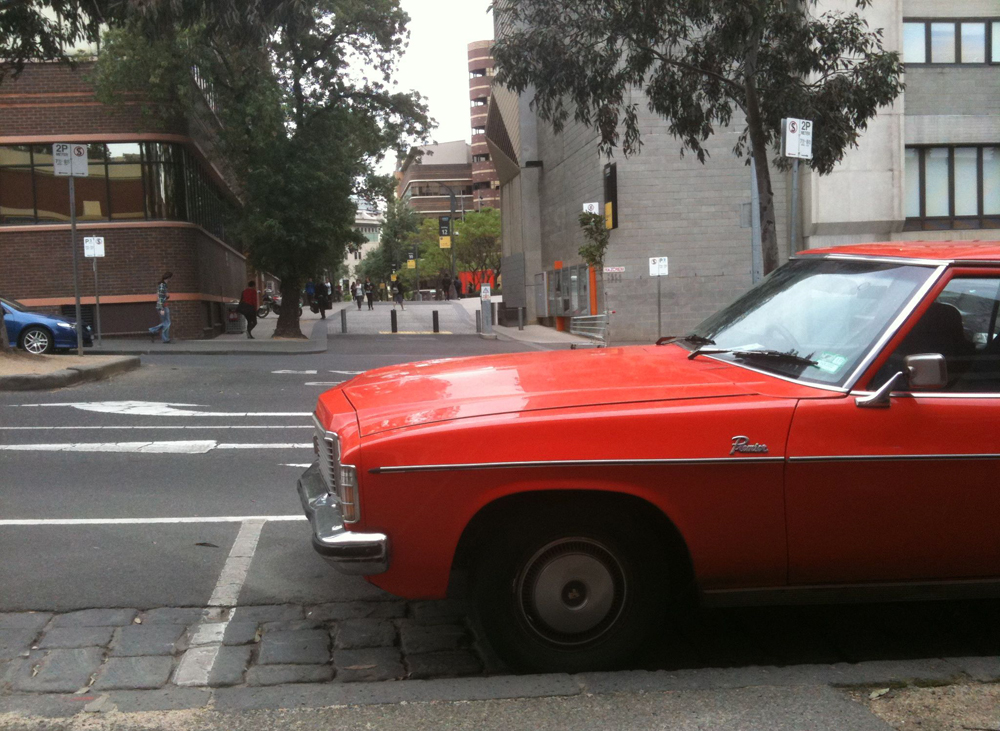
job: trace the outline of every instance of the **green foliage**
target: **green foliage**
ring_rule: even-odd
[[[493,271],[496,275],[500,274],[502,259],[501,218],[498,209],[484,208],[477,212],[467,213],[464,220],[458,220],[455,225],[456,257],[461,269],[475,273],[477,282],[481,283],[488,278],[488,272]]]
[[[605,217],[598,214],[584,212],[579,215],[579,224],[583,232],[586,242],[579,250],[579,254],[587,265],[596,269],[602,271],[611,232],[607,227]]]
[[[903,89],[900,55],[883,49],[883,30],[872,30],[860,13],[833,11],[811,15],[816,0],[562,0],[494,0],[498,24],[511,28],[492,49],[498,65],[497,82],[521,93],[533,86],[533,106],[559,132],[570,118],[598,130],[602,152],[608,154],[620,147],[627,156],[641,149],[638,104],[666,120],[670,132],[703,163],[708,156],[707,142],[720,126],[744,125],[734,153],[754,155],[761,198],[765,267],[768,272],[777,265],[777,246],[768,156],[780,138],[780,120],[788,116],[815,120],[812,167],[823,175],[832,171],[880,108],[892,103]],[[860,10],[870,5],[873,0],[854,0]],[[780,157],[773,162],[782,169],[789,163]]]
[[[392,178],[377,175],[377,166],[387,151],[408,148],[414,139],[424,139],[430,121],[418,94],[393,91],[391,79],[404,48],[408,18],[396,0],[193,0],[151,0],[138,7],[122,29],[108,34],[95,77],[101,100],[111,103],[125,93],[139,92],[154,105],[171,105],[210,122],[214,116],[215,145],[237,180],[244,205],[239,220],[232,224],[254,267],[280,277],[283,297],[296,300],[303,282],[343,258],[348,247],[360,242],[353,228],[357,197],[370,201],[388,196]],[[290,308],[280,315],[276,335],[300,335],[296,313]],[[192,81],[192,68],[207,82],[200,88]]]

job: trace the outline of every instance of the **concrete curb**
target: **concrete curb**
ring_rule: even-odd
[[[67,387],[81,383],[102,380],[117,374],[136,369],[141,365],[140,358],[132,356],[121,356],[102,364],[73,366],[65,369],[43,374],[30,374],[0,377],[0,391],[16,391],[49,390]]]
[[[103,700],[101,709],[128,712],[212,707],[219,711],[348,706],[453,701],[473,701],[636,693],[728,690],[745,688],[862,687],[897,685],[942,685],[981,681],[974,669],[967,667],[969,658],[929,658],[916,660],[874,661],[822,665],[764,666],[656,671],[629,671],[579,674],[501,675],[444,679],[346,683],[290,684],[266,687],[181,688],[173,685],[157,690],[89,692],[87,700]],[[79,695],[0,693],[0,712],[42,713],[52,717],[68,717],[84,711]],[[996,658],[975,658],[992,663],[982,677],[995,682]]]
[[[216,341],[175,341],[176,345],[156,347],[137,343],[134,347],[127,347],[110,351],[98,349],[91,350],[88,354],[93,355],[125,354],[134,355],[277,355],[297,355],[326,353],[328,349],[327,324],[330,320],[329,315],[327,320],[316,320],[308,339],[298,341],[285,341],[259,340],[257,344],[238,347],[220,345],[216,347]]]

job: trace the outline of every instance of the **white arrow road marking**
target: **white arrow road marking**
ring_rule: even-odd
[[[312,443],[265,443],[253,444],[231,443],[218,443],[213,440],[194,440],[188,441],[93,443],[32,444],[0,445],[0,451],[87,452],[121,453],[204,454],[214,450],[259,449],[301,449],[312,448]]]
[[[0,527],[37,526],[76,526],[99,525],[125,525],[183,524],[218,523],[241,523],[249,521],[281,522],[300,521],[307,520],[306,516],[301,514],[294,515],[252,516],[211,516],[148,518],[84,518],[62,519],[57,518],[43,519],[0,519]]]
[[[337,370],[329,370],[330,373],[346,375],[357,375],[362,373],[365,371],[359,371]]]
[[[33,404],[22,404],[21,407],[69,407],[85,411],[114,414],[129,415],[171,417],[175,416],[198,417],[267,417],[286,416],[304,417],[311,416],[311,412],[222,412],[196,411],[186,407],[206,408],[195,404],[178,404],[159,402],[129,401],[108,401],[106,402],[76,402]]]
[[[275,370],[270,373],[275,374],[280,374],[303,375],[317,375],[317,370]]]

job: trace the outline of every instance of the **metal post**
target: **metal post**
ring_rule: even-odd
[[[482,313],[480,309],[475,312],[476,326],[476,332],[479,333],[483,332],[482,325]]]
[[[662,310],[661,285],[662,277],[658,276],[656,277],[657,285],[657,312],[658,334],[658,339],[662,337]]]
[[[83,356],[83,349],[81,305],[80,299],[78,251],[77,252],[76,230],[75,188],[74,178],[71,174],[69,178],[69,200],[71,212],[71,239],[75,304],[77,347],[77,355]]]
[[[414,260],[415,264],[416,286],[415,299],[418,301],[422,301],[422,296],[420,286],[419,261],[419,247],[415,243],[414,248]]]
[[[491,325],[497,325],[497,305],[491,301],[490,306],[490,311],[491,315],[490,319],[491,321]]]
[[[756,285],[763,277],[763,262],[761,236],[760,202],[755,160],[751,153],[751,209],[752,231],[752,254],[751,269],[752,283]]]
[[[525,322],[525,307],[518,307],[518,330],[523,331]]]
[[[492,303],[488,300],[481,300],[481,311],[482,333],[486,335],[492,335],[493,331],[493,308]]]
[[[455,233],[454,232],[455,226],[454,222],[456,210],[456,201],[454,192],[449,186],[450,196],[450,207],[449,230],[451,241],[451,277],[453,281],[456,277]],[[449,285],[449,294],[450,288],[454,285]]]
[[[432,313],[432,324],[434,333],[439,333],[440,330],[439,325],[439,314],[437,310],[433,310]]]
[[[98,266],[97,257],[93,257],[95,303],[95,329],[96,341],[99,347],[100,346],[102,337],[101,333],[100,314],[99,288],[98,275]]]
[[[800,164],[800,159],[796,158],[793,163],[792,186],[792,195],[790,223],[790,254],[795,254],[800,250],[798,225],[799,211]]]
[[[347,333],[347,308],[345,307],[340,311],[341,319],[341,332],[345,334]]]
[[[397,315],[396,310],[392,309],[390,312],[391,322],[391,333],[398,333]]]

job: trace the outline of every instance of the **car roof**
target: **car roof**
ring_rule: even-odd
[[[1000,241],[986,242],[911,241],[869,243],[809,250],[797,253],[796,257],[819,256],[853,256],[869,258],[881,258],[918,260],[929,263],[947,264],[955,262],[987,265],[993,263],[1000,263]]]

